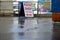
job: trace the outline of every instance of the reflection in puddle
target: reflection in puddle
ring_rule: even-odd
[[[24,28],[24,26],[23,26],[25,22],[25,19],[23,18],[19,18],[19,22],[17,23],[19,23],[19,27],[22,28]]]
[[[46,18],[40,19],[40,18],[39,19],[36,18],[36,19],[34,19],[32,18],[30,19],[29,17],[28,19],[24,19],[23,18],[21,19],[21,18],[19,19],[19,26],[18,26],[18,21],[16,19],[14,19],[15,21],[14,20],[12,25],[12,21],[11,22],[7,21],[7,19],[5,19],[6,20],[6,22],[5,21],[6,25],[4,25],[4,21],[1,20],[3,23],[2,23],[3,24],[2,27],[0,27],[1,29],[0,29],[0,40],[60,40],[60,24],[59,23],[54,23],[54,24],[52,24],[52,22],[51,19],[49,18],[46,19]],[[7,30],[10,29],[11,31],[9,33],[7,33]],[[7,23],[8,25],[11,25],[11,26],[7,26]],[[1,34],[1,32],[6,32]],[[26,30],[28,30],[26,31]],[[54,31],[52,32],[52,31]],[[9,18],[10,19],[10,18]],[[1,23],[1,22],[0,22]],[[3,25],[4,25],[4,26]],[[13,26],[12,26],[13,25]],[[52,25],[53,25],[53,26]],[[11,28],[10,28],[11,27]],[[6,29],[5,29],[6,28]]]
[[[18,21],[19,24],[20,29],[21,28],[25,28],[23,30],[29,31],[30,30],[34,30],[38,28],[37,19],[36,20],[33,18],[34,19],[30,18],[26,18],[28,19],[23,18],[19,18],[19,23]]]
[[[21,18],[20,18],[18,23],[22,25],[24,25],[25,21],[25,19]]]
[[[20,26],[20,28],[24,28],[24,26]]]
[[[18,36],[24,36],[24,32],[17,33],[20,35]]]
[[[60,23],[54,23],[53,26],[53,39],[51,40],[60,40]]]
[[[24,32],[20,32],[19,34],[18,32],[19,38],[20,39],[24,39]]]

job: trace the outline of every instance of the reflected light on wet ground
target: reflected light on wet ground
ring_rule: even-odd
[[[58,23],[52,23],[52,22],[51,18],[24,18],[10,17],[0,17],[0,40],[60,40],[60,24]]]

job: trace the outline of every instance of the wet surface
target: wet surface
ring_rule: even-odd
[[[60,23],[52,23],[52,22],[51,18],[24,18],[10,17],[0,17],[0,40],[60,40]]]
[[[51,40],[60,40],[60,23],[54,23],[53,26],[53,37],[52,35],[53,39]]]

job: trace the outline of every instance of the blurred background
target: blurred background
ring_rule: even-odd
[[[33,13],[35,17],[41,17],[39,16],[43,17],[47,17],[45,16],[50,17],[51,17],[52,12],[51,11],[51,0],[0,0],[0,16],[18,16],[19,12],[20,8],[21,10],[20,5],[21,5],[20,2],[27,1],[27,2],[31,2],[32,3],[32,7]]]
[[[60,21],[59,23],[60,19],[60,15],[59,14],[60,14],[59,11],[57,16],[56,17],[56,13],[54,16],[55,11],[54,13],[52,12],[51,11],[51,7],[52,3],[51,0],[0,0],[0,40],[60,40]],[[22,17],[18,16],[22,14],[23,15],[22,13],[25,11],[20,11],[22,9],[23,10],[23,8],[21,6],[21,2],[25,2],[29,3],[30,2],[32,4],[31,9],[32,7],[32,11],[34,16],[32,17],[23,17],[25,16]],[[56,8],[55,5],[54,7]],[[53,13],[53,17],[52,15]]]

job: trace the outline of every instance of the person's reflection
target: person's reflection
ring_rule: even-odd
[[[20,36],[24,36],[24,32],[20,32],[19,34]]]
[[[53,26],[53,36],[52,40],[60,40],[60,23],[54,23]]]
[[[24,32],[19,32],[21,33],[18,33],[20,39],[24,39]]]
[[[23,18],[19,18],[19,24],[24,25],[25,19]]]
[[[23,26],[25,22],[25,18],[21,17],[23,18],[19,18],[19,22],[18,22],[21,28],[24,28],[24,26]]]

